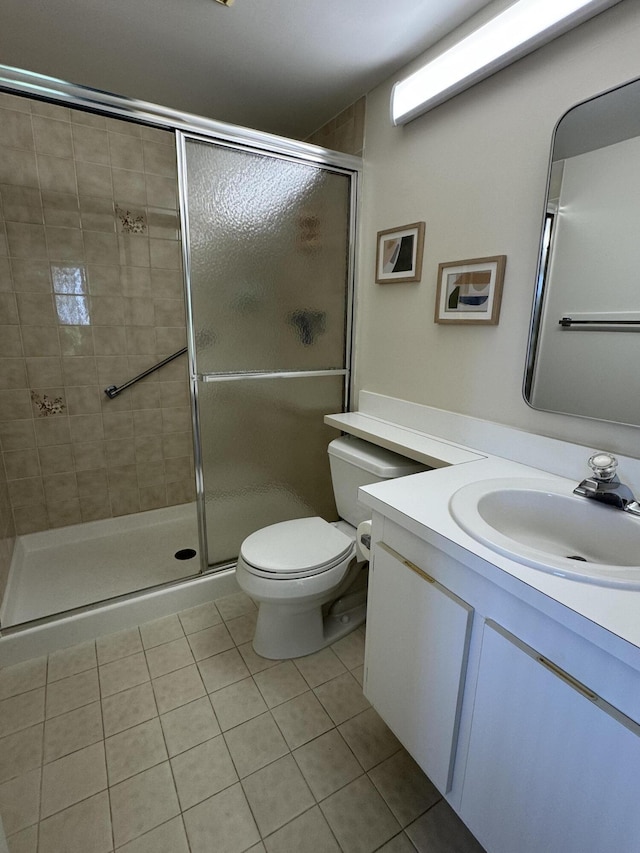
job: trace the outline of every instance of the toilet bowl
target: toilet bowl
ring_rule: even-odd
[[[253,648],[260,656],[271,659],[282,659],[307,655],[319,650],[352,631],[365,620],[366,612],[366,588],[362,574],[367,564],[360,546],[356,542],[356,526],[368,517],[366,509],[356,501],[358,487],[394,477],[426,470],[425,466],[358,439],[347,437],[332,441],[329,447],[332,481],[341,520],[331,523],[317,516],[281,522],[258,530],[246,538],[241,547],[236,570],[237,581],[242,590],[257,602],[259,608]]]

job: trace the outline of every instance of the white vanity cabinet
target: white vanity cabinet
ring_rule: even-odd
[[[369,573],[367,641],[366,648],[364,693],[405,747],[441,792],[445,793],[450,787],[473,609],[433,579],[424,571],[382,543],[377,543]]]
[[[535,599],[520,600],[517,585],[508,591],[473,568],[473,558],[466,565],[384,518],[374,522],[374,545],[369,584],[364,690],[368,699],[488,853],[640,853],[640,672],[534,607]]]
[[[483,626],[482,643],[460,810],[462,819],[490,853],[604,853],[637,853],[640,849],[640,726],[627,718],[571,676],[495,623],[488,621]]]

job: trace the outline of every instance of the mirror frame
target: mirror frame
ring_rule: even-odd
[[[602,91],[571,106],[557,120],[552,133],[545,188],[543,208],[540,227],[540,234],[536,272],[522,389],[522,394],[526,404],[533,410],[599,421],[599,422],[620,424],[626,426],[640,426],[630,422],[605,419],[586,414],[580,414],[553,409],[548,409],[533,405],[530,400],[533,389],[536,356],[538,348],[546,295],[548,291],[549,283],[546,277],[550,252],[549,194],[551,186],[552,171],[557,134],[560,124],[573,111],[600,98],[636,83],[640,84],[640,77],[636,77]]]

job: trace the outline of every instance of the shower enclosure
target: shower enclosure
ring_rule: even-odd
[[[349,385],[355,194],[358,160],[295,142],[84,89],[0,66],[0,197],[0,305],[3,340],[0,361],[0,586],[31,598],[22,609],[3,602],[1,632],[74,610],[79,612],[156,588],[177,588],[232,567],[244,536],[264,525],[311,513],[335,518],[326,449],[331,433],[322,415],[345,408]],[[188,351],[130,386],[129,381],[187,345]],[[37,550],[36,567],[22,572],[16,558]]]
[[[183,136],[181,142],[186,261],[189,281],[194,393],[197,404],[201,461],[204,543],[210,565],[223,565],[235,559],[243,538],[264,525],[316,513],[330,519],[337,517],[331,491],[326,450],[332,432],[323,423],[323,414],[342,410],[346,386],[351,198],[350,175],[323,166]]]

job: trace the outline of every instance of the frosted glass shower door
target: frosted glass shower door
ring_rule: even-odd
[[[347,371],[350,279],[351,172],[189,137],[184,139],[185,224],[188,237],[188,265],[201,468],[200,500],[204,505],[209,565],[222,565],[236,559],[243,538],[266,524],[312,514],[335,519],[326,447],[336,433],[323,425],[324,413],[343,410]]]

